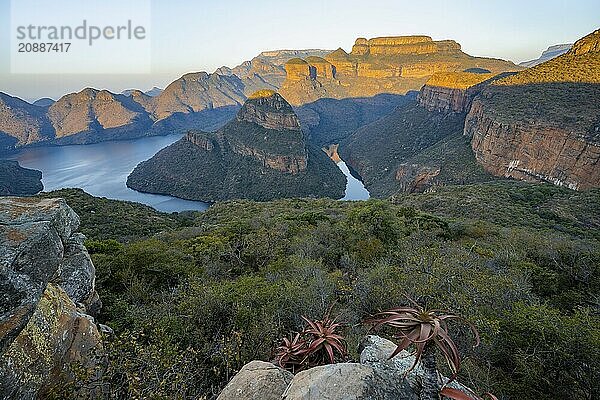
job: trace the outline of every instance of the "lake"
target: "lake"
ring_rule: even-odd
[[[171,135],[167,136],[147,137],[133,140],[111,141],[87,145],[81,145],[38,147],[24,149],[15,154],[3,158],[17,160],[21,166],[42,171],[44,190],[49,191],[65,188],[80,188],[94,196],[144,203],[162,212],[177,212],[189,210],[203,211],[209,207],[209,203],[185,200],[169,196],[141,193],[128,188],[126,184],[127,177],[137,164],[150,158],[161,149],[180,139],[183,135]],[[340,200],[364,200],[370,196],[360,181],[352,176],[346,165],[343,161],[337,164],[348,179],[345,197]]]

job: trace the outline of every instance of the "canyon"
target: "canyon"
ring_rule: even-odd
[[[300,121],[291,106],[276,91],[262,90],[250,95],[234,119],[216,132],[190,131],[179,141],[162,150],[149,160],[139,164],[127,179],[127,186],[139,191],[160,194],[167,194],[191,200],[213,201],[240,198],[264,200],[286,197],[326,197],[341,198],[344,194],[346,178],[324,152],[309,144],[300,126]]]
[[[451,40],[435,41],[426,36],[399,36],[366,40],[359,37],[350,54],[341,49],[333,51],[316,49],[266,51],[234,68],[220,67],[214,73],[200,72],[188,73],[175,80],[162,91],[154,89],[147,93],[137,90],[128,90],[121,94],[90,88],[63,96],[55,102],[46,100],[31,104],[5,94],[0,94],[0,150],[10,151],[23,146],[46,144],[86,144],[100,141],[185,132],[189,129],[216,130],[233,118],[248,96],[261,89],[280,91],[284,98],[294,106],[309,105],[322,99],[367,99],[383,94],[404,95],[408,92],[418,90],[433,73],[441,71],[459,71],[476,68],[492,72],[520,70],[519,66],[507,61],[469,56],[461,51],[459,44]],[[384,96],[375,101],[381,105]],[[394,100],[389,107],[399,104]],[[364,124],[354,125],[355,130]]]

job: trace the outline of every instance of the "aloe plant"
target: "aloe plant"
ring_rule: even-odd
[[[282,344],[277,348],[275,357],[277,364],[281,367],[289,370],[294,373],[315,366],[328,364],[336,362],[336,357],[344,360],[347,356],[347,349],[344,337],[337,332],[342,325],[330,317],[328,312],[321,320],[312,320],[304,316],[301,317],[307,324],[303,331],[294,335],[290,338],[287,337],[282,339]]]
[[[445,396],[456,395],[454,391],[446,387],[442,388],[440,382],[437,370],[436,353],[439,350],[446,360],[452,374],[449,382],[453,381],[457,376],[461,363],[461,358],[457,347],[450,335],[448,329],[448,321],[457,320],[466,324],[473,333],[475,340],[474,348],[479,344],[479,334],[474,325],[457,315],[439,310],[426,310],[415,303],[415,307],[400,307],[381,312],[366,321],[376,329],[386,326],[393,328],[395,332],[395,336],[399,341],[395,350],[389,357],[391,359],[403,350],[414,347],[414,353],[415,361],[406,373],[411,372],[420,361],[424,374],[423,383],[420,395],[420,400],[439,400],[441,394]]]

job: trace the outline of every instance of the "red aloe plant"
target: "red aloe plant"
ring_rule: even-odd
[[[452,388],[446,386],[441,390],[440,395],[441,395],[450,399],[457,400],[483,400],[483,398],[479,398],[478,396],[465,393],[460,390]],[[490,393],[485,393],[482,397],[487,397],[493,400],[498,400],[497,397]]]
[[[347,352],[346,345],[343,337],[335,332],[341,325],[327,315],[321,320],[313,321],[303,316],[302,317],[308,326],[303,332],[308,338],[307,340],[309,344],[308,349],[309,355],[313,357],[318,365],[333,363],[335,362],[335,352],[339,353],[342,358],[346,358]]]
[[[307,344],[306,340],[302,338],[300,334],[296,333],[291,339],[286,337],[282,339],[283,344],[277,347],[275,358],[276,356],[277,363],[280,367],[291,370],[294,373],[303,369],[303,365],[307,352]]]
[[[343,336],[337,333],[338,330],[342,325],[329,317],[329,312],[320,320],[311,320],[303,316],[302,319],[308,324],[301,333],[297,333],[292,339],[286,337],[282,339],[282,344],[277,348],[276,355],[276,363],[281,367],[289,370],[294,373],[314,366],[332,363],[336,362],[336,352],[338,357],[344,359],[347,355],[346,344]]]
[[[390,355],[390,359],[409,347],[414,346],[415,363],[405,372],[409,373],[420,361],[425,374],[422,391],[420,395],[421,400],[430,399],[439,399],[441,389],[438,377],[435,354],[437,348],[445,358],[452,373],[449,382],[455,379],[460,368],[461,360],[458,349],[448,331],[448,321],[457,320],[465,323],[471,330],[475,338],[475,348],[479,343],[479,335],[474,325],[457,315],[439,310],[425,310],[415,302],[415,307],[400,307],[381,312],[370,318],[366,322],[373,325],[373,329],[378,329],[384,326],[388,326],[394,329],[399,342],[394,352]]]

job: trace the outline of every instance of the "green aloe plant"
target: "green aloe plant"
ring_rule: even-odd
[[[390,327],[395,331],[395,336],[398,340],[397,347],[389,358],[391,359],[403,350],[414,347],[414,353],[415,361],[406,373],[411,372],[420,361],[424,374],[423,385],[420,395],[420,400],[439,400],[441,395],[459,400],[466,399],[471,400],[475,397],[452,397],[457,395],[455,390],[441,385],[437,370],[436,354],[439,350],[446,360],[452,374],[451,378],[446,384],[455,379],[461,366],[461,358],[457,347],[448,330],[448,322],[453,320],[465,323],[473,333],[475,340],[474,347],[479,345],[479,335],[477,329],[469,322],[460,316],[440,310],[427,310],[415,303],[414,307],[400,307],[381,312],[368,319],[367,323],[372,325],[374,329],[379,329],[385,326]]]

